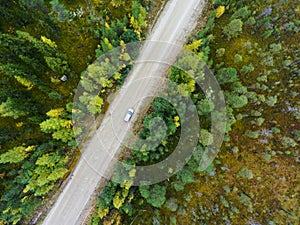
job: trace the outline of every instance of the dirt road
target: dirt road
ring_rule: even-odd
[[[90,202],[91,197],[95,191],[101,179],[106,179],[101,177],[114,162],[114,156],[124,143],[125,137],[129,135],[131,126],[138,116],[140,111],[145,107],[145,103],[144,99],[151,96],[160,85],[161,78],[168,67],[175,59],[181,48],[185,40],[185,35],[195,27],[195,23],[201,14],[204,4],[204,0],[170,0],[166,6],[148,38],[151,42],[145,44],[142,49],[132,71],[114,100],[110,105],[101,125],[92,139],[84,150],[71,176],[72,176],[44,221],[43,225],[70,225],[81,224],[84,217],[85,211]],[[134,108],[135,112],[131,122],[127,123],[123,121],[124,116],[128,108]]]

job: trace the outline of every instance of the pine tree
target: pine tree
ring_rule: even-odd
[[[5,117],[11,117],[15,119],[18,119],[19,117],[28,115],[30,113],[29,110],[29,104],[26,102],[22,101],[21,99],[8,97],[8,99],[0,104],[0,116]]]
[[[13,147],[15,148],[9,150],[1,155],[0,156],[0,163],[17,163],[22,161],[29,156],[29,152],[33,151],[35,148],[35,146],[29,146],[27,147],[21,146],[17,147]]]

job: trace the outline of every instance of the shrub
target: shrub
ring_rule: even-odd
[[[247,130],[246,133],[247,136],[253,139],[257,139],[259,136],[259,132],[257,131],[253,131]]]
[[[275,105],[277,102],[277,96],[269,96],[268,98],[267,96],[266,104],[271,107],[275,106]]]
[[[175,198],[171,198],[167,200],[165,204],[166,208],[167,208],[171,211],[174,212],[176,211],[178,207],[177,200]]]
[[[282,47],[280,43],[277,44],[275,43],[272,44],[271,43],[269,47],[271,52],[273,53],[277,53],[281,51]]]
[[[216,54],[219,58],[220,57],[224,55],[225,53],[225,48],[219,48],[218,50],[217,48]]]
[[[234,62],[237,63],[241,62],[242,60],[243,62],[243,57],[241,55],[237,54],[236,54],[234,58]]]
[[[289,137],[286,137],[286,136],[282,138],[282,142],[285,148],[286,147],[296,147],[298,145],[296,141],[293,139]]]
[[[244,167],[240,169],[239,174],[241,176],[248,179],[252,179],[253,178],[253,174],[252,171]]]

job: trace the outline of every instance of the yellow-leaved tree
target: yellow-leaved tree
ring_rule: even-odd
[[[52,133],[52,137],[55,139],[60,140],[66,143],[74,138],[74,135],[72,127],[72,120],[71,120],[67,118],[67,114],[63,108],[57,108],[59,109],[54,109],[50,110],[47,114],[50,118],[46,120],[41,123],[40,124],[41,131],[45,132],[46,133]]]
[[[224,14],[225,10],[225,6],[219,6],[216,10],[216,18],[219,18]]]
[[[193,41],[191,44],[190,44],[186,46],[187,49],[193,51],[199,50],[198,49],[200,46],[202,42],[202,40],[200,39],[198,40]]]
[[[55,42],[49,39],[44,36],[41,36],[41,40],[45,43],[54,48],[57,48],[57,46]]]

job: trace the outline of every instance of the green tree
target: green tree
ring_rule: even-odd
[[[104,102],[102,98],[98,96],[94,96],[89,99],[89,104],[88,102],[87,108],[92,114],[96,114],[100,112],[102,108]]]
[[[2,75],[4,75],[2,79],[9,80],[13,82],[13,77],[19,82],[23,85],[26,86],[21,80],[25,80],[33,85],[36,85],[38,82],[37,76],[35,75],[29,75],[29,73],[26,68],[23,65],[11,63],[3,64],[0,63],[0,71]]]
[[[237,72],[238,71],[234,68],[230,67],[228,68],[223,68],[219,70],[218,71],[216,77],[219,83],[222,84],[226,83],[230,83],[238,81]]]
[[[234,13],[231,17],[231,19],[239,19],[239,18],[243,19],[247,18],[250,14],[251,12],[246,5],[245,7],[243,7],[234,12]]]
[[[182,182],[184,185],[190,183],[194,182],[194,177],[191,171],[187,168],[184,168],[180,170],[177,174],[177,178],[182,181]]]
[[[43,5],[44,7],[44,0],[19,0],[20,4],[33,8],[42,8]]]
[[[45,60],[49,68],[53,71],[59,74],[63,74],[67,72],[69,72],[68,69],[68,62],[65,60],[61,58],[57,57],[48,57],[44,56]]]
[[[56,17],[59,22],[65,22],[69,20],[69,13],[64,4],[60,3],[59,4],[59,0],[53,0],[51,1],[50,2],[51,6],[53,11],[57,14],[57,17]]]
[[[207,146],[212,144],[213,142],[213,136],[209,131],[205,129],[201,129],[200,132],[199,138],[199,142],[204,146]]]
[[[248,65],[244,65],[240,71],[240,72],[245,74],[251,72],[255,70],[253,69],[255,69],[251,63]]]
[[[53,71],[61,75],[65,73],[72,73],[67,62],[65,55],[58,50],[56,44],[49,39],[42,36],[41,40],[35,38],[26,32],[20,31],[16,31],[16,35],[6,34],[0,33],[0,45],[5,53],[5,57],[0,57],[0,71],[4,74],[7,79],[18,78],[30,82],[38,87],[39,89],[47,94],[50,92],[51,88],[45,85],[48,81],[48,77],[44,74],[51,74]]]
[[[166,200],[166,187],[158,184],[156,184],[152,186],[141,186],[140,185],[139,190],[143,198],[145,198],[147,202],[153,206],[158,208],[162,206]]]
[[[131,26],[133,27],[136,32],[140,33],[142,29],[146,27],[147,26],[146,19],[147,13],[145,9],[142,6],[139,1],[133,0],[132,3],[132,16],[130,19]]]
[[[134,42],[139,40],[138,34],[133,30],[131,29],[127,29],[126,32],[123,33],[120,38],[122,40],[126,43]]]
[[[24,105],[24,101],[21,99],[11,98],[9,97],[6,101],[1,103],[0,108],[0,115],[3,117],[11,117],[15,119],[17,119],[22,116],[28,115],[30,112],[28,111],[30,108],[29,104],[26,101]]]
[[[53,189],[55,182],[63,177],[68,171],[65,167],[65,165],[68,161],[68,157],[64,157],[56,153],[46,153],[36,160],[36,168],[32,172],[27,184],[23,190],[23,194],[33,190],[35,196],[41,196],[47,193]]]
[[[49,39],[48,39],[43,36],[42,35],[41,40],[38,39],[32,36],[28,33],[23,31],[16,31],[17,37],[19,38],[24,42],[31,43],[27,46],[36,49],[38,52],[43,54],[47,56],[51,56],[54,55],[57,50],[56,48],[57,46],[53,44],[53,42]]]
[[[205,99],[200,100],[197,104],[197,110],[199,115],[206,115],[214,110],[214,106],[213,102],[209,101],[211,100]]]
[[[233,93],[225,92],[225,94],[226,102],[233,108],[240,108],[248,104],[248,98],[244,95],[239,95],[235,93]]]
[[[36,31],[40,31],[49,33],[53,34],[58,31],[58,27],[54,24],[50,16],[47,11],[48,11],[47,5],[44,2],[44,0],[19,0],[17,1],[1,1],[0,7],[0,11],[1,19],[0,24],[1,30],[5,31],[5,27],[14,27],[15,30],[23,28],[28,25],[34,25]]]
[[[223,32],[227,38],[237,37],[241,32],[242,31],[243,23],[241,19],[233,19],[232,21],[223,28]]]

